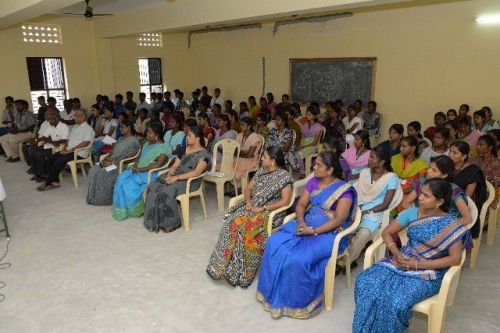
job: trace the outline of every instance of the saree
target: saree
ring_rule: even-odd
[[[87,197],[86,202],[90,205],[112,205],[114,185],[119,173],[118,168],[108,171],[100,165],[96,164],[89,170],[88,179],[89,180]],[[141,147],[137,138],[133,136],[121,137],[115,144],[113,148],[113,152],[109,155],[109,159],[118,167],[119,161],[125,158],[133,156],[139,151]]]
[[[405,158],[400,154],[391,157],[391,165],[393,169],[393,172],[399,176],[401,180],[401,185],[403,192],[409,190],[413,181],[418,179],[426,173],[428,166],[426,162],[418,158],[412,161],[409,165],[405,165]]]
[[[356,333],[366,333],[405,332],[408,328],[413,313],[412,306],[438,293],[440,288],[442,279],[448,269],[424,270],[404,270],[395,265],[395,260],[391,257],[382,260],[358,275],[355,285],[355,310],[352,331]],[[400,216],[404,214],[411,218],[407,227],[409,242],[400,250],[403,255],[422,261],[434,260],[446,256],[450,247],[462,238],[467,231],[466,227],[459,223],[453,215],[435,216],[418,218],[418,208],[410,208],[404,212]]]
[[[285,316],[301,319],[313,317],[321,311],[324,297],[324,275],[326,266],[331,255],[333,242],[337,234],[352,223],[356,205],[356,193],[352,186],[340,180],[333,183],[319,191],[319,180],[314,177],[306,184],[306,189],[310,194],[310,207],[303,218],[307,225],[314,228],[322,225],[332,218],[338,202],[341,198],[352,199],[352,204],[348,216],[339,228],[316,236],[296,236],[297,220],[291,221],[283,226],[267,240],[263,256],[256,297],[263,305],[265,310],[269,312],[274,319]],[[344,252],[348,244],[348,238],[342,238],[339,247],[339,253]]]
[[[232,286],[248,287],[252,282],[258,269],[264,250],[264,246],[268,237],[267,227],[269,212],[264,212],[255,214],[246,210],[246,203],[243,201],[230,209],[224,217],[222,227],[215,248],[212,253],[206,270],[210,277],[217,281],[224,277]],[[281,169],[267,173],[261,167],[254,177],[255,184],[250,197],[253,206],[260,207],[281,200],[281,192],[284,188],[293,186],[293,179],[288,171]],[[278,227],[283,222],[285,211],[276,215],[272,227]]]
[[[464,168],[460,170],[455,170],[455,175],[453,179],[454,183],[465,192],[468,185],[476,182],[476,187],[473,195],[471,199],[474,201],[478,210],[478,213],[480,213],[483,205],[487,198],[487,191],[484,173],[480,168],[473,164],[470,164]],[[474,222],[473,220],[474,225],[471,230],[472,238],[476,239],[479,235],[480,227],[480,214],[478,214],[478,219]]]
[[[267,150],[267,147],[274,146],[283,147],[288,140],[293,141],[293,132],[290,128],[285,128],[281,133],[277,128],[273,128],[270,132],[269,136],[266,140],[265,147]],[[297,170],[297,167],[295,159],[295,151],[294,153],[295,148],[293,144],[291,144],[288,152],[284,152],[283,151],[286,163],[294,170]]]
[[[239,133],[236,137],[236,141],[240,142],[241,148],[241,152],[247,152],[253,147],[255,147],[254,154],[252,157],[239,157],[236,163],[235,176],[237,183],[245,173],[253,167],[257,166],[259,158],[259,150],[262,144],[260,138],[257,134],[253,133],[250,134],[247,139],[243,141],[243,133]]]
[[[351,175],[358,175],[364,169],[368,167],[368,161],[370,154],[370,150],[366,150],[364,153],[359,156],[357,154],[357,149],[353,146],[346,150],[342,155],[343,159],[347,162],[349,166],[351,171]]]
[[[178,210],[179,209],[176,198],[177,196],[186,193],[187,180],[179,180],[172,184],[166,184],[155,179],[147,188],[144,215],[144,225],[148,230],[157,232],[160,230],[169,231],[173,231],[181,226],[181,215]],[[207,164],[205,171],[211,169],[211,156],[205,148],[196,152],[188,154],[180,153],[180,164],[174,175],[180,175],[194,170],[200,161],[205,161]],[[201,186],[202,178],[199,178],[191,182],[190,191],[195,191]]]
[[[116,181],[113,193],[113,218],[118,221],[124,220],[129,217],[138,217],[142,215],[144,211],[144,203],[142,199],[143,193],[147,185],[148,172],[135,173],[128,169],[121,173],[118,177]],[[166,155],[168,158],[172,156],[172,147],[168,144],[159,143],[153,144],[147,142],[143,148],[138,163],[138,167],[146,167],[150,165],[159,158],[160,155]],[[152,173],[151,181],[157,180],[157,172]]]

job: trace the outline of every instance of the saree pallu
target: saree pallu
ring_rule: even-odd
[[[406,332],[413,313],[411,308],[416,304],[438,293],[440,288],[442,279],[448,269],[428,270],[404,270],[395,265],[393,258],[386,258],[359,274],[356,280],[355,289],[355,301],[356,305],[353,322],[353,333],[365,333]],[[408,229],[409,243],[401,249],[401,253],[409,257],[422,261],[434,260],[446,256],[450,247],[463,237],[468,230],[451,215],[435,216],[417,219],[409,224]]]
[[[350,185],[342,181],[338,181],[320,191],[312,191],[310,198],[311,207],[304,216],[305,223],[311,227],[319,227],[332,218],[333,213],[330,209],[346,191],[351,195],[353,202],[348,216],[341,226],[335,230],[315,236],[300,236],[296,235],[297,220],[293,220],[286,224],[276,233],[268,239],[264,253],[257,291],[257,299],[262,302],[265,310],[271,313],[272,318],[278,318],[284,315],[295,318],[304,319],[317,315],[321,310],[324,297],[324,285],[325,269],[331,255],[333,242],[340,230],[347,228],[352,222],[356,206],[356,193]],[[349,239],[345,238],[340,242],[339,253],[345,252]]]
[[[252,282],[258,269],[263,252],[265,243],[268,237],[267,228],[269,212],[255,214],[245,210],[246,202],[242,201],[228,211],[224,219],[217,243],[209,261],[206,271],[213,279],[218,280],[224,277],[232,286],[248,287]],[[281,199],[281,193],[284,188],[293,186],[293,179],[288,171],[282,169],[271,172],[265,172],[262,168],[254,175],[255,186],[251,194],[251,203],[257,208]],[[273,222],[273,227],[279,226],[282,222],[285,212],[277,214]]]
[[[129,217],[138,217],[142,215],[144,211],[144,203],[142,197],[147,185],[148,172],[135,173],[130,170],[126,170],[119,175],[116,181],[113,193],[113,218],[118,221],[124,220]],[[171,146],[167,144],[152,144],[146,143],[143,149],[138,163],[138,167],[146,167],[155,161],[161,155],[171,156],[172,152]],[[158,172],[153,172],[151,178],[151,182],[156,182]]]

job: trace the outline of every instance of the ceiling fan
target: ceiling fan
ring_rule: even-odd
[[[85,0],[86,6],[85,11],[83,14],[75,13],[64,13],[62,14],[68,15],[83,16],[87,18],[91,18],[95,16],[110,16],[114,14],[95,14],[93,13],[93,9],[89,4],[89,0]]]

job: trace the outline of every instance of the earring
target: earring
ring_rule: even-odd
[[[437,210],[440,206],[438,203],[436,206],[436,208]]]

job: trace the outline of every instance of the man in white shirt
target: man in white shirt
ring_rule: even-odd
[[[73,104],[71,100],[67,99],[68,100],[64,100],[64,108],[65,109],[60,112],[60,120],[67,125],[68,125],[70,130],[75,123],[74,117],[75,113],[75,111],[73,108]]]
[[[46,113],[46,121],[41,126],[38,137],[35,142],[36,144],[36,149],[34,153],[29,153],[29,164],[31,167],[32,174],[35,175],[30,179],[39,182],[44,180],[43,176],[48,173],[48,161],[52,155],[52,154],[61,150],[63,144],[69,139],[69,129],[67,125],[61,122],[58,114],[54,110],[49,108]]]
[[[142,92],[140,93],[139,94],[139,102],[135,111],[135,115],[139,115],[139,111],[144,108],[148,110],[148,115],[151,110],[151,108],[150,104],[146,102],[146,94]]]
[[[36,189],[40,191],[44,191],[54,189],[60,187],[58,178],[59,174],[65,167],[66,163],[74,159],[74,153],[77,149],[89,147],[88,149],[82,150],[77,153],[78,157],[84,158],[88,157],[90,147],[95,136],[95,133],[91,126],[86,121],[86,112],[80,109],[75,111],[74,120],[75,118],[75,123],[69,135],[67,142],[68,145],[55,154],[51,156],[48,162],[48,168],[49,172],[46,181]]]
[[[220,96],[220,92],[221,92],[219,88],[215,88],[214,91],[214,95],[210,103],[210,107],[213,108],[214,104],[224,105],[224,99]]]

